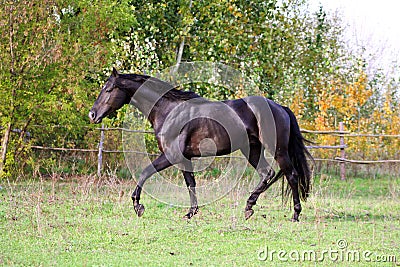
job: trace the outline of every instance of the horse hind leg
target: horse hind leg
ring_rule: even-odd
[[[183,218],[190,219],[198,212],[198,205],[196,193],[196,183],[194,178],[194,174],[192,170],[192,165],[188,163],[184,171],[183,169],[182,172],[189,192],[190,200],[190,208],[188,212]]]
[[[253,215],[254,211],[252,208],[256,203],[256,200],[257,202],[259,196],[268,189],[271,185],[275,183],[276,181],[275,171],[271,169],[267,174],[263,173],[264,174],[259,174],[261,178],[261,179],[259,183],[248,199],[247,204],[245,210],[245,217],[246,221],[248,219]]]
[[[289,155],[279,155],[281,156],[277,156],[277,161],[281,169],[285,175],[287,179],[292,192],[294,208],[294,212],[293,216],[291,220],[294,222],[298,222],[300,220],[298,219],[302,209],[299,196],[299,189],[298,187],[299,183],[298,178],[298,174],[293,165],[290,159]]]
[[[260,194],[266,191],[275,181],[275,173],[273,169],[269,166],[263,154],[263,148],[260,142],[257,144],[252,146],[250,150],[249,156],[247,157],[250,164],[255,168],[257,172],[260,177],[260,181],[259,183],[251,194],[247,201],[245,212],[245,220],[249,219],[253,215],[254,211],[252,208],[256,203]]]

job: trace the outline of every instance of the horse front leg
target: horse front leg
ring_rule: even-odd
[[[173,165],[168,161],[168,160],[164,153],[162,154],[143,170],[140,176],[136,187],[132,195],[132,198],[135,211],[139,218],[140,217],[142,216],[145,210],[144,206],[143,205],[139,203],[140,199],[141,192],[144,184],[147,179],[157,172],[159,172]]]

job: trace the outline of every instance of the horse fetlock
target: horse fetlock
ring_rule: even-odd
[[[293,222],[299,222],[299,212],[295,211],[291,220]]]
[[[301,207],[300,203],[299,203],[295,205],[294,206],[294,212],[293,216],[291,220],[293,222],[297,222],[300,220],[298,219],[302,208]]]
[[[302,210],[301,204],[299,203],[295,205],[294,204],[294,209],[296,213],[300,214],[300,213]]]
[[[198,209],[197,205],[196,207],[192,207],[190,210],[193,214],[193,215],[197,214],[199,209]]]
[[[132,201],[134,202],[134,204],[138,202],[139,200],[134,192],[131,197]]]

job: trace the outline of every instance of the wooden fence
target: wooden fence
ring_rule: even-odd
[[[314,161],[328,161],[337,162],[340,166],[340,176],[342,180],[346,180],[346,163],[357,164],[369,164],[392,163],[400,163],[400,160],[395,159],[391,160],[354,160],[346,158],[346,150],[347,146],[344,138],[361,137],[377,137],[400,138],[400,135],[370,134],[360,134],[352,133],[348,131],[345,131],[342,121],[339,125],[339,129],[335,131],[315,131],[302,129],[301,132],[306,134],[327,135],[337,136],[339,139],[339,145],[332,146],[326,145],[310,145],[306,147],[309,149],[329,149],[340,150],[340,157],[336,157],[332,159],[325,159],[315,158]],[[71,152],[97,153],[97,174],[101,176],[103,165],[103,153],[125,153],[148,154],[147,152],[138,151],[108,150],[104,149],[105,133],[107,131],[123,131],[140,134],[154,133],[151,131],[134,130],[122,128],[107,128],[103,125],[99,128],[94,129],[100,131],[100,137],[98,149],[88,149],[66,148],[61,148],[38,146],[32,145],[31,149],[56,151]],[[150,155],[156,156],[156,154],[149,154]]]

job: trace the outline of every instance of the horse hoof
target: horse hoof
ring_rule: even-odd
[[[245,213],[245,219],[248,220],[254,213],[254,212],[251,208],[250,210],[246,210]]]
[[[197,215],[198,209],[199,208],[192,208],[194,209],[190,209],[189,211],[183,218],[188,220],[192,218],[196,213]]]
[[[145,210],[144,206],[142,204],[138,204],[138,205],[134,207],[136,213],[138,217],[141,217],[143,214]]]
[[[190,220],[193,216],[194,215],[190,212],[184,216],[183,219],[186,220]]]
[[[299,222],[299,220],[294,218],[293,219],[292,217],[291,222]]]

